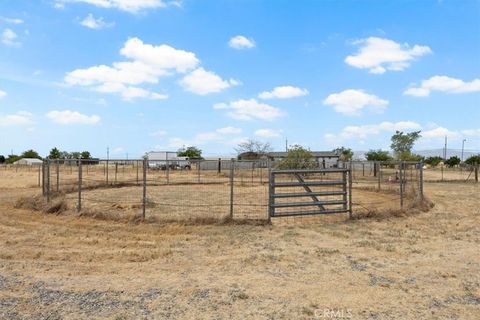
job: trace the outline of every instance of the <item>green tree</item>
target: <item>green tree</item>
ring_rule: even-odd
[[[189,146],[191,147],[184,148],[180,148],[177,152],[177,156],[182,157],[187,157],[191,159],[202,159],[202,150],[194,146]]]
[[[312,153],[308,150],[299,145],[294,145],[290,147],[286,157],[278,163],[277,168],[282,169],[307,169],[316,168],[318,165],[313,157]]]
[[[81,153],[79,152],[71,152],[69,155],[70,159],[77,159],[81,158]]]
[[[366,153],[365,154],[366,159],[369,161],[390,161],[393,159],[391,155],[390,155],[388,151],[384,151],[380,149],[376,150],[370,150]]]
[[[55,147],[52,150],[51,148],[48,158],[51,159],[60,159],[61,157],[61,153],[59,149]]]
[[[60,157],[58,158],[63,159],[71,159],[71,154],[69,152],[65,151],[61,151],[60,153]]]
[[[21,157],[17,155],[12,155],[14,154],[7,156],[6,162],[7,164],[11,164],[21,159]]]
[[[434,156],[432,157],[428,157],[423,161],[427,164],[433,167],[437,166],[439,163],[443,161],[443,158],[438,156]]]
[[[465,163],[472,166],[476,166],[480,165],[480,155],[475,155],[470,157],[465,160]]]
[[[2,155],[0,155],[0,164],[2,164],[6,162],[6,158]]]
[[[397,155],[397,159],[399,160],[406,161],[423,161],[424,157],[423,156],[406,151],[407,152],[403,152]]]
[[[42,159],[42,157],[37,152],[32,149],[25,151],[21,154],[21,158],[31,158]]]
[[[272,151],[271,145],[267,142],[263,142],[250,139],[246,141],[239,144],[235,149],[238,154],[247,153],[255,153],[260,157],[267,154],[267,153]]]
[[[421,136],[421,131],[416,131],[408,133],[404,133],[401,131],[397,131],[391,138],[392,143],[391,144],[391,148],[394,152],[397,159],[402,160],[416,161],[416,159],[421,159],[421,157],[417,155],[412,154],[412,149],[415,143]]]
[[[91,155],[89,151],[85,151],[81,152],[81,159],[91,159]]]
[[[350,148],[341,147],[333,150],[335,152],[340,155],[340,160],[344,161],[348,161],[352,159],[354,153],[353,152]]]
[[[445,163],[448,167],[454,167],[460,164],[461,160],[460,158],[456,156],[453,156],[446,160]]]

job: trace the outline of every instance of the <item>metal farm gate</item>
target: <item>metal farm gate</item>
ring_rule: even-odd
[[[331,169],[309,169],[287,170],[271,170],[269,182],[269,218],[277,217],[341,213],[348,212],[351,216],[352,208],[352,182],[351,171],[346,168],[335,168]]]

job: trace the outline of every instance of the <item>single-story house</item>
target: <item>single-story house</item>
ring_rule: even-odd
[[[18,160],[13,163],[15,165],[42,165],[43,161],[39,159],[33,158],[23,158]]]

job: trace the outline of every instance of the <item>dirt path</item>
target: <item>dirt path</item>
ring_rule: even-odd
[[[12,194],[3,189],[0,198],[0,319],[83,319],[100,318],[123,319],[293,319],[321,319],[333,315],[356,319],[404,319],[429,318],[476,319],[480,311],[480,208],[479,185],[449,184],[427,184],[426,191],[437,206],[428,213],[378,220],[370,219],[347,222],[315,222],[287,224],[282,223],[271,226],[233,225],[216,226],[154,225],[138,225],[66,216],[46,215],[11,208]]]

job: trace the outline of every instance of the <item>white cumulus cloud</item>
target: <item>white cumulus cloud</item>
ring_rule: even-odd
[[[335,111],[343,114],[351,116],[360,115],[363,109],[368,108],[376,112],[382,112],[386,107],[389,103],[388,101],[380,98],[375,95],[366,93],[362,90],[349,89],[338,93],[331,94],[322,102],[326,105],[334,106]]]
[[[179,148],[185,146],[194,146],[203,145],[214,142],[217,144],[219,143],[227,145],[236,145],[239,140],[245,138],[241,138],[237,135],[242,132],[242,129],[234,127],[223,127],[210,132],[205,132],[196,134],[193,138],[187,139],[176,137],[170,138],[168,142],[168,147],[175,148]]]
[[[228,43],[231,48],[238,49],[250,49],[255,47],[255,41],[246,37],[241,35],[238,35],[231,38]]]
[[[262,92],[259,94],[259,98],[264,99],[273,99],[271,98],[285,99],[297,97],[304,96],[309,94],[308,90],[292,86],[278,86],[280,87],[276,87],[271,91],[266,91]]]
[[[96,30],[112,27],[116,24],[113,22],[108,22],[104,21],[103,17],[98,18],[94,18],[94,16],[90,13],[81,21],[80,22],[81,25],[88,28],[93,29],[98,29]]]
[[[429,96],[432,91],[437,91],[441,92],[459,94],[459,93],[480,92],[480,79],[475,79],[469,82],[466,82],[460,79],[453,78],[446,76],[438,76],[438,75],[422,81],[420,87],[412,87],[406,90],[403,94],[407,95],[421,97]]]
[[[228,104],[222,103],[213,105],[214,109],[223,109],[230,110],[227,115],[230,117],[237,120],[251,120],[256,119],[270,121],[285,115],[285,113],[278,108],[264,103],[259,103],[256,99],[252,99],[246,100],[242,99],[240,100],[234,101]]]
[[[18,38],[17,34],[12,30],[8,28],[1,33],[0,38],[3,44],[14,47],[21,45],[19,44],[21,43],[16,40]]]
[[[151,136],[156,136],[158,137],[167,135],[167,131],[163,130],[160,130],[150,133]]]
[[[67,73],[64,79],[66,84],[84,86],[100,92],[119,93],[124,99],[129,100],[135,98],[164,99],[168,97],[162,94],[151,92],[150,91],[136,86],[147,83],[154,84],[158,83],[160,77],[169,75],[176,72],[183,73],[194,68],[199,62],[194,53],[182,50],[179,50],[167,45],[162,45],[156,46],[143,43],[143,41],[137,38],[129,38],[120,51],[121,55],[131,59],[131,61],[114,62],[112,66],[102,65],[93,66],[83,69],[77,69]]]
[[[204,70],[203,68],[198,68],[185,76],[180,82],[180,85],[187,91],[200,95],[204,95],[212,93],[216,93],[224,90],[230,87],[234,86],[239,85],[239,81],[232,79],[224,80],[213,72]]]
[[[7,23],[17,25],[22,24],[25,22],[22,19],[16,18],[0,17],[0,21],[6,22]]]
[[[78,124],[93,125],[99,122],[101,118],[97,115],[91,115],[91,116],[79,113],[78,111],[64,110],[62,111],[54,110],[47,113],[46,116],[48,118],[53,122],[64,125],[74,124]]]
[[[325,138],[330,141],[345,140],[355,138],[359,138],[363,139],[371,135],[376,135],[382,132],[391,132],[409,130],[417,130],[421,129],[421,125],[415,122],[411,121],[400,121],[395,123],[386,121],[376,124],[356,126],[347,126],[343,128],[341,132],[337,134],[329,133],[325,135]]]
[[[280,136],[282,131],[270,129],[259,129],[254,132],[254,134],[255,136],[263,138],[275,138]]]
[[[33,116],[34,115],[29,112],[25,111],[20,111],[14,114],[4,115],[0,115],[0,126],[4,126],[23,125],[28,125],[33,123]]]
[[[457,139],[461,137],[460,133],[456,131],[452,131],[444,127],[437,127],[432,129],[424,131],[421,132],[422,139],[435,139],[442,138],[442,139],[446,136],[449,138],[453,139]]]
[[[466,136],[475,137],[480,137],[480,128],[476,128],[478,129],[470,129],[462,130],[462,134]]]
[[[166,7],[166,4],[161,0],[55,0],[55,8],[63,8],[66,3],[83,3],[92,5],[103,8],[109,8],[116,9],[124,11],[131,13],[137,13],[144,10],[150,9],[154,9]]]
[[[242,130],[241,128],[233,127],[229,126],[229,127],[220,128],[216,130],[217,133],[224,134],[238,134],[242,132]]]
[[[369,38],[356,41],[355,44],[361,46],[358,52],[345,58],[346,63],[354,67],[362,69],[368,69],[370,73],[381,74],[387,70],[394,71],[401,71],[409,67],[411,61],[418,57],[431,53],[433,51],[427,46],[419,45],[415,45],[412,47],[407,44],[401,44],[389,39],[374,37],[369,37]]]
[[[8,95],[7,94],[5,91],[1,90],[0,91],[0,99]]]

